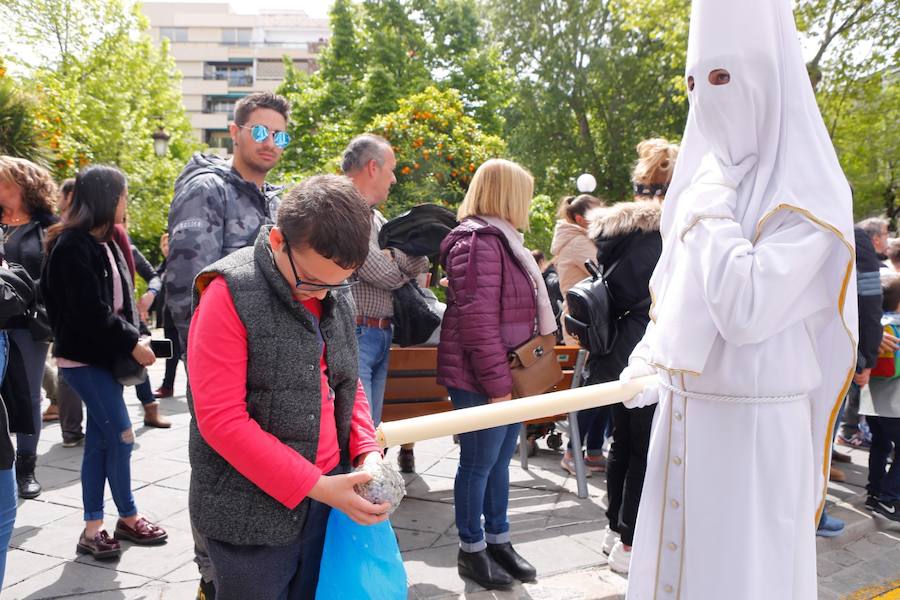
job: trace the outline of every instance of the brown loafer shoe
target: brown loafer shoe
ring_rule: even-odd
[[[59,414],[57,405],[51,403],[42,415],[42,422],[53,422],[59,420]]]
[[[174,393],[173,388],[160,386],[160,387],[156,389],[153,394],[155,398],[168,398],[173,397]]]
[[[120,555],[120,543],[109,535],[105,530],[101,530],[91,539],[87,539],[84,529],[75,548],[78,554],[90,554],[96,559],[100,560],[118,558]]]
[[[163,543],[167,538],[167,532],[158,526],[141,517],[136,523],[134,527],[129,527],[122,519],[118,519],[114,534],[115,538],[120,540],[124,539],[140,545],[153,545]]]

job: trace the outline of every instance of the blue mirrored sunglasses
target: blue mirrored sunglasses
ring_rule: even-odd
[[[262,143],[266,141],[270,134],[270,130],[264,125],[258,124],[250,127],[244,126],[240,126],[241,128],[250,130],[252,139],[258,143]],[[281,149],[285,148],[290,144],[291,138],[289,134],[285,131],[272,131],[274,144]]]

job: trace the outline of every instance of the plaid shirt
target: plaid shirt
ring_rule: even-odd
[[[396,249],[390,249],[393,259],[386,255],[378,243],[378,236],[382,227],[387,221],[379,211],[372,209],[372,226],[369,243],[369,253],[365,262],[356,272],[358,283],[351,288],[353,297],[357,308],[357,315],[377,319],[393,317],[393,307],[392,290],[399,288],[411,279],[428,270],[429,262],[427,257],[411,257]]]

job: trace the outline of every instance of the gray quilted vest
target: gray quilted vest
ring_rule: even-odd
[[[247,406],[249,414],[261,427],[314,463],[318,446],[321,405],[320,363],[321,343],[325,341],[329,383],[335,394],[335,416],[342,464],[348,464],[350,426],[358,379],[358,353],[355,332],[354,309],[344,296],[329,294],[323,302],[322,318],[318,326],[313,315],[292,298],[290,286],[275,268],[268,240],[270,227],[263,227],[253,247],[239,250],[204,269],[194,282],[194,306],[198,304],[203,288],[218,275],[225,278],[239,317],[247,331],[248,347],[247,382]],[[189,501],[191,520],[196,529],[210,538],[238,545],[285,545],[297,540],[305,523],[309,498],[291,510],[268,495],[237,471],[205,442],[193,418],[190,425],[189,454],[192,467]],[[188,385],[188,404],[193,416],[193,396]]]

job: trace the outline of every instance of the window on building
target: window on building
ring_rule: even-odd
[[[233,141],[231,138],[228,130],[205,130],[205,142],[210,148],[217,149],[225,149],[230,155],[233,151]]]
[[[237,45],[246,46],[250,44],[251,39],[252,29],[246,28],[226,28],[222,30],[222,43],[228,45]]]
[[[205,96],[203,113],[226,113],[228,118],[229,119],[233,119],[235,105],[239,97],[233,96],[218,96]]]
[[[242,87],[251,86],[253,83],[253,67],[251,62],[217,62],[215,63],[206,63],[204,69],[204,79],[227,80],[230,86]]]
[[[184,42],[188,41],[188,35],[187,28],[183,27],[162,27],[160,30],[160,38],[166,38],[173,42]]]
[[[280,80],[284,78],[284,63],[280,60],[259,60],[257,63],[257,79],[274,80]]]

